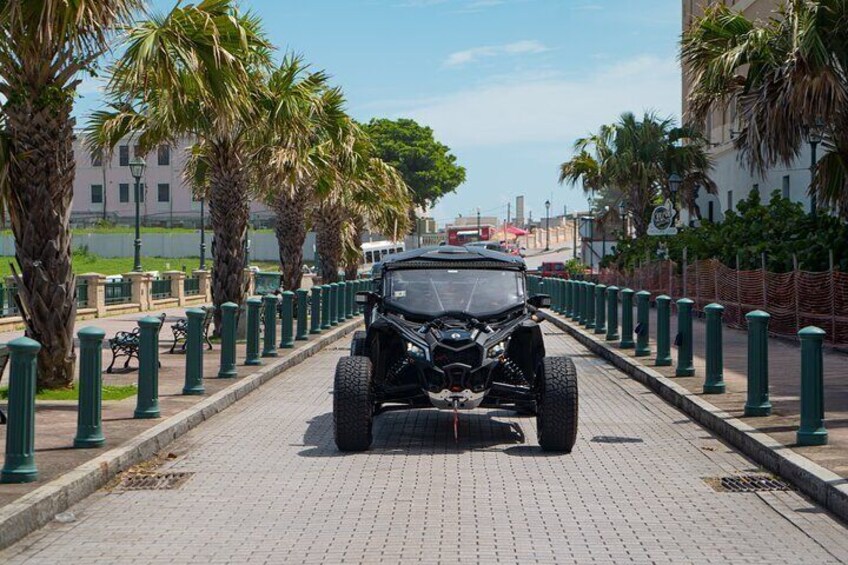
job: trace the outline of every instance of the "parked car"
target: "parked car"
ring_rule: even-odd
[[[505,407],[536,415],[539,445],[546,451],[570,452],[575,442],[578,416],[578,394],[576,369],[570,357],[547,357],[537,310],[551,304],[548,295],[527,296],[525,262],[520,258],[473,246],[438,246],[411,251],[384,259],[371,291],[357,294],[357,302],[366,306],[367,331],[355,332],[349,355],[338,361],[334,382],[333,413],[335,441],[341,451],[362,451],[371,446],[373,419],[384,409],[434,408],[454,411],[455,434],[460,411],[484,407]]]
[[[540,269],[540,274],[544,277],[551,277],[569,279],[570,277],[566,269],[564,262],[542,262]]]

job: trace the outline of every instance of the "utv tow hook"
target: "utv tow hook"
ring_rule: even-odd
[[[453,419],[453,427],[455,442],[458,443],[458,434],[459,416],[459,412],[458,410],[460,401],[457,397],[452,400],[454,418]]]

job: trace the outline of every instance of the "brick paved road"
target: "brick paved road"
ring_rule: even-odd
[[[196,473],[180,490],[97,494],[75,508],[76,522],[49,526],[0,554],[2,563],[284,563],[411,563],[462,562],[509,563],[832,563],[848,560],[848,537],[843,527],[795,493],[717,494],[701,478],[749,470],[753,466],[682,415],[560,334],[547,336],[549,353],[574,355],[581,377],[581,417],[578,444],[572,456],[544,455],[536,446],[534,420],[498,410],[464,415],[459,445],[453,442],[450,415],[430,410],[382,414],[377,421],[373,451],[341,457],[333,448],[331,426],[331,374],[341,347],[324,352],[184,437],[172,449],[180,456],[167,467]]]

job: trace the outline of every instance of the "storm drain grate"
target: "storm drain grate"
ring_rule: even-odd
[[[131,474],[124,477],[116,489],[120,491],[159,490],[172,490],[180,487],[195,473],[187,472],[167,472],[165,473],[155,473]]]
[[[735,476],[716,477],[704,478],[705,482],[718,492],[743,493],[778,491],[788,491],[792,488],[786,483],[779,479],[769,475],[737,475]]]

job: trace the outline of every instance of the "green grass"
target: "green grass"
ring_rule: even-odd
[[[137,394],[137,389],[135,385],[103,385],[102,390],[102,398],[104,401],[111,400],[121,400],[133,396]],[[66,389],[44,390],[37,393],[36,400],[79,400],[79,393],[76,382],[73,389]],[[8,387],[2,387],[0,390],[0,400],[8,400]]]
[[[114,275],[127,273],[132,271],[133,263],[133,257],[105,258],[89,254],[75,253],[73,260],[74,271],[78,274],[93,272],[105,275]],[[150,271],[183,270],[184,265],[189,272],[199,267],[199,259],[195,257],[179,258],[142,257],[142,265],[145,270]],[[0,256],[0,277],[11,276],[11,269],[9,264],[16,262],[13,256]],[[259,266],[263,271],[279,271],[279,265],[275,262],[251,261],[251,265]],[[207,268],[212,266],[212,259],[207,258]]]

